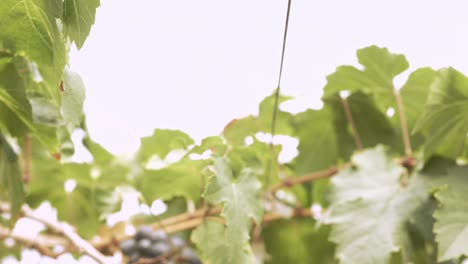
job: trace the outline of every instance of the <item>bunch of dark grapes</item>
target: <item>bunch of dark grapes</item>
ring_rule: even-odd
[[[202,262],[198,258],[193,249],[187,246],[183,238],[179,236],[167,236],[166,233],[160,230],[156,231],[152,230],[149,226],[141,226],[134,237],[134,238],[122,241],[120,244],[120,248],[123,254],[128,256],[128,264],[143,263],[153,263],[176,264],[201,264]]]

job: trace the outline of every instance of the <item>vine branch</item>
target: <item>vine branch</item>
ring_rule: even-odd
[[[113,262],[107,257],[102,254],[87,241],[82,238],[74,231],[70,225],[53,220],[42,217],[36,213],[27,205],[23,205],[21,209],[20,214],[24,217],[37,221],[43,224],[50,230],[65,237],[78,251],[80,253],[87,255],[92,258],[97,262],[101,264],[113,264]],[[0,203],[0,212],[10,212],[10,206],[5,203]],[[21,241],[22,237],[13,236],[10,232],[6,232],[6,230],[2,230],[7,233],[3,235],[7,235],[13,239],[18,238],[20,243],[23,242],[32,242],[27,240],[22,240]],[[32,245],[36,245],[35,243],[29,244]]]
[[[357,150],[361,150],[363,149],[363,145],[358,133],[357,130],[352,114],[347,98],[344,98],[340,96],[342,106],[343,106],[346,118],[351,128],[351,129],[356,146],[359,149]]]
[[[49,241],[47,237],[39,236],[35,238],[32,238],[15,234],[9,229],[1,225],[0,226],[0,240],[4,240],[9,238],[14,240],[17,243],[26,247],[35,249],[37,251],[41,254],[55,259],[58,255],[53,252],[48,246],[53,244]]]
[[[286,178],[271,187],[266,191],[269,192],[273,192],[285,187],[290,187],[294,185],[305,183],[324,178],[327,178],[333,176],[338,172],[343,169],[347,168],[352,164],[348,162],[344,164],[339,167],[332,167],[324,170],[311,173],[300,176],[295,176]]]
[[[99,263],[104,264],[111,264],[112,262],[89,243],[78,235],[79,234],[75,233],[70,225],[56,221],[44,218],[34,213],[34,212],[30,207],[25,205],[21,210],[24,216],[28,218],[32,219],[44,224],[47,228],[57,233],[61,234],[69,240],[73,245],[77,247],[80,252],[89,256]]]
[[[399,115],[400,125],[402,131],[405,153],[408,157],[412,155],[412,151],[411,146],[409,134],[407,126],[406,115],[405,117],[404,107],[401,96],[398,89],[393,89],[393,93],[396,101],[397,109]]]

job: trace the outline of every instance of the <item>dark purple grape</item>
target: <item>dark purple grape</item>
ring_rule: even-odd
[[[138,262],[139,258],[140,260],[141,255],[137,252],[133,253],[133,254],[129,256],[128,263],[128,264],[132,264]]]
[[[185,260],[186,263],[189,264],[202,264],[202,263],[198,258],[196,254],[192,249],[188,248],[183,248],[180,253],[180,257]]]
[[[186,263],[189,264],[202,264],[202,262],[197,258],[190,258],[192,259],[187,259]]]
[[[165,232],[161,230],[158,230],[151,233],[151,237],[150,238],[152,242],[155,242],[166,241],[168,237],[167,236]]]
[[[138,230],[135,236],[135,239],[138,241],[142,239],[151,239],[151,236],[153,232],[153,229],[149,226],[141,226]]]
[[[125,240],[121,242],[120,242],[119,246],[123,254],[127,255],[131,255],[132,253],[136,252],[137,246],[136,241],[132,239],[127,239],[129,240]]]
[[[144,238],[140,240],[139,239],[137,246],[138,244],[138,247],[139,251],[143,253],[147,251],[148,251],[152,244],[151,240],[147,239],[148,238]]]
[[[151,245],[150,249],[151,253],[151,257],[157,257],[161,255],[169,253],[171,251],[171,247],[165,242],[158,242]]]
[[[173,245],[177,248],[182,248],[185,244],[185,242],[183,238],[179,236],[172,236],[171,239],[172,246]]]

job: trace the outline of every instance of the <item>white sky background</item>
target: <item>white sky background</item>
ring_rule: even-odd
[[[257,112],[258,103],[275,89],[278,73],[287,0],[241,0],[231,1],[209,0],[102,0],[91,34],[81,51],[72,51],[70,58],[71,68],[82,76],[87,88],[85,107],[88,126],[94,139],[115,153],[136,151],[140,137],[150,135],[154,128],[173,128],[183,130],[198,140],[210,135],[217,135],[231,119]],[[299,108],[318,106],[326,75],[334,71],[335,67],[344,64],[356,64],[355,53],[357,49],[374,44],[388,48],[393,52],[406,54],[412,69],[423,66],[442,67],[450,65],[468,74],[468,1],[356,1],[327,1],[293,0],[281,92],[300,98]],[[401,85],[406,77],[396,83]]]

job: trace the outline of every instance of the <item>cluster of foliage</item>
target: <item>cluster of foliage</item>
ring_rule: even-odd
[[[137,191],[143,204],[162,198],[170,208],[162,216],[140,215],[130,220],[134,225],[151,224],[153,228],[181,233],[190,239],[203,263],[322,263],[460,263],[468,253],[468,205],[464,199],[468,188],[467,145],[468,119],[468,78],[453,68],[440,69],[420,68],[411,73],[401,89],[394,88],[393,79],[410,67],[405,57],[374,45],[357,51],[357,58],[362,67],[341,66],[328,76],[323,96],[324,108],[293,114],[279,109],[275,119],[276,134],[295,138],[299,141],[297,157],[286,163],[278,162],[282,146],[260,140],[261,134],[270,132],[276,96],[269,96],[260,103],[258,114],[232,120],[218,136],[210,136],[197,143],[187,134],[177,130],[155,129],[153,135],[142,138],[139,150],[131,157],[122,158],[114,155],[92,140],[85,125],[83,112],[84,86],[79,76],[67,69],[67,53],[72,43],[81,48],[90,30],[99,0],[2,0],[0,10],[0,200],[9,202],[9,206],[0,206],[0,212],[7,209],[10,217],[0,216],[0,231],[10,229],[22,214],[25,204],[35,207],[47,200],[57,209],[59,220],[73,225],[80,236],[88,240],[97,235],[102,239],[88,242],[105,255],[121,250],[114,244],[128,238],[121,229],[107,227],[103,220],[120,207],[125,190]],[[89,163],[68,162],[75,149],[69,135],[78,129],[85,131],[83,143],[94,159]],[[54,240],[62,245],[65,252],[84,253],[69,245],[77,240]],[[0,258],[17,252],[20,247],[7,248],[0,244]],[[72,193],[63,189],[66,180],[74,180],[77,184]],[[318,204],[325,211],[319,217],[307,209]],[[0,238],[14,238],[9,232],[0,232]],[[174,161],[169,156],[177,151],[183,155]],[[164,166],[154,167],[155,160],[163,161]],[[197,210],[187,213],[186,208],[194,205]],[[48,229],[40,235],[56,235]],[[292,98],[280,96],[281,103]]]

